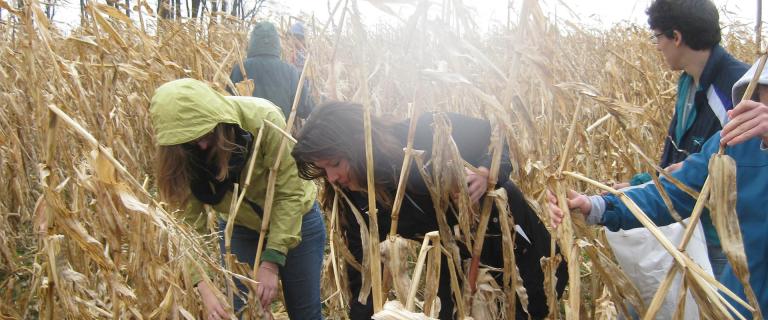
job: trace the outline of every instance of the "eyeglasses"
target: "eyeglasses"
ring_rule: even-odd
[[[658,40],[660,36],[664,35],[667,32],[660,32],[651,36],[649,39],[653,45],[658,44],[659,40]]]

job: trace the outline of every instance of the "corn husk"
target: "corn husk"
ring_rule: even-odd
[[[729,155],[714,154],[710,160],[709,165],[709,174],[712,180],[712,193],[709,199],[709,203],[712,210],[710,214],[712,218],[712,222],[716,229],[724,252],[728,258],[733,271],[744,287],[744,291],[749,302],[755,309],[752,314],[754,319],[762,319],[760,305],[749,281],[749,272],[745,250],[738,217],[736,210],[736,178],[737,170],[735,161]]]
[[[436,319],[425,316],[424,314],[407,311],[403,305],[397,301],[388,301],[384,306],[382,311],[375,313],[372,318],[376,320],[421,320]]]

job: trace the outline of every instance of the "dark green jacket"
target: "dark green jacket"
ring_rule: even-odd
[[[245,69],[246,78],[254,80],[254,89],[251,95],[269,100],[279,106],[286,118],[290,114],[299,80],[299,72],[291,65],[284,62],[280,59],[281,49],[279,36],[273,24],[266,22],[260,22],[254,26],[250,36],[247,54],[247,58],[243,64],[237,63],[233,68],[230,78],[234,84],[245,80],[241,71]],[[308,89],[305,82],[305,87],[302,91],[301,99],[297,109],[297,117],[306,119],[314,105],[307,93]]]

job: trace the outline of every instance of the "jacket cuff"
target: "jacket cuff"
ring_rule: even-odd
[[[642,172],[633,176],[630,181],[630,185],[633,186],[641,185],[652,180],[652,178],[649,173],[646,172]]]
[[[265,261],[270,262],[277,264],[282,267],[283,266],[285,266],[286,256],[282,253],[274,249],[270,249],[268,248],[264,250],[264,251],[261,258],[261,261]]]
[[[586,222],[591,225],[598,224],[602,222],[602,218],[606,208],[606,203],[602,196],[589,196],[589,200],[591,204],[591,209],[588,216],[586,218]]]
[[[480,159],[479,159],[477,167],[485,167],[490,170],[492,163],[492,154],[490,153],[484,153]]]
[[[201,281],[202,283],[202,275],[199,273],[196,272],[192,274],[190,278],[191,282],[195,288]]]
[[[621,202],[618,198],[612,195],[601,196],[601,197],[605,204],[604,212],[601,218],[600,224],[604,226],[609,230],[615,232],[620,230],[620,223],[619,212],[617,212],[617,205]]]
[[[205,265],[201,266],[205,274],[201,273],[194,261],[188,260],[184,262],[186,270],[189,270],[189,275],[192,285],[196,287],[199,283],[203,281],[203,277],[209,275],[212,271]]]

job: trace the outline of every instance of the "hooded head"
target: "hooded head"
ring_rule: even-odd
[[[279,57],[281,52],[280,38],[274,25],[269,22],[259,22],[254,27],[250,35],[249,44],[247,52],[247,57],[250,58],[259,55],[269,55]]]
[[[183,144],[197,139],[210,132],[218,123],[228,123],[240,125],[235,107],[223,96],[201,81],[186,78],[172,81],[162,85],[155,92],[150,103],[150,117],[155,131],[157,144],[163,146]]]
[[[293,24],[290,29],[291,34],[296,37],[299,38],[303,39],[305,36],[305,32],[303,23],[299,21]]]
[[[738,104],[742,99],[744,94],[758,67],[759,59],[752,66],[734,85],[732,91],[732,98],[734,106]],[[763,85],[768,85],[768,64],[763,69],[758,79],[758,84]],[[750,100],[756,101],[760,101],[758,94],[760,88],[756,88]]]

